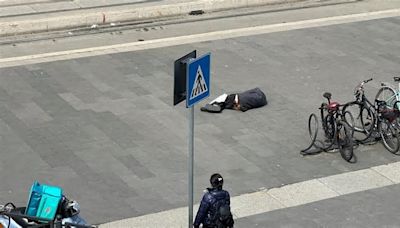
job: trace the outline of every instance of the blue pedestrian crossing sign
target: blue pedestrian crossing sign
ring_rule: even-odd
[[[187,107],[190,107],[209,96],[210,92],[210,54],[206,54],[199,58],[193,60],[189,62],[187,69],[187,94],[186,99]]]

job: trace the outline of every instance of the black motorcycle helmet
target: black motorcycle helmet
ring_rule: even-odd
[[[221,175],[217,173],[216,173],[212,175],[211,175],[210,179],[210,183],[213,188],[222,188],[223,184],[223,179]]]
[[[78,203],[74,200],[69,200],[64,195],[60,205],[59,212],[62,218],[67,218],[71,217],[80,213],[80,207]]]

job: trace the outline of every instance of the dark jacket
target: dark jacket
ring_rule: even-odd
[[[267,104],[267,102],[265,94],[258,88],[254,88],[254,89],[249,90],[238,94],[238,98],[240,106],[240,110],[244,112],[250,109],[255,108],[261,107]]]
[[[261,107],[265,105],[267,105],[266,95],[258,88],[253,88],[255,89],[248,90],[244,92],[238,94],[238,101],[240,105],[240,110],[244,112],[250,109]],[[228,95],[225,101],[225,108],[229,109],[233,109],[234,107],[234,103],[235,95],[237,94],[232,94]]]
[[[224,190],[215,188],[207,188],[207,193],[205,193],[200,204],[200,206],[195,219],[194,226],[198,226],[203,223],[203,226],[209,226],[214,224],[211,224],[211,218],[213,218],[216,213],[217,208],[213,208],[216,202],[221,200],[225,200],[226,204],[230,206],[230,196],[228,192]]]

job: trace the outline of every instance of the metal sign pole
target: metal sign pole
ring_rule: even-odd
[[[193,172],[194,168],[193,169],[194,159],[194,105],[190,107],[189,114],[189,144],[188,150],[189,154],[188,165],[188,174],[189,182],[188,180],[189,186],[188,185],[189,197],[189,222],[188,227],[191,228],[193,223],[193,195],[193,186],[194,186],[193,182],[194,176]]]

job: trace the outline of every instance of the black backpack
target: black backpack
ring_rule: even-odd
[[[226,200],[219,200],[221,201],[217,201],[213,206],[215,209],[215,213],[211,221],[215,226],[215,228],[233,228],[234,222],[233,217],[231,212],[230,207]]]

